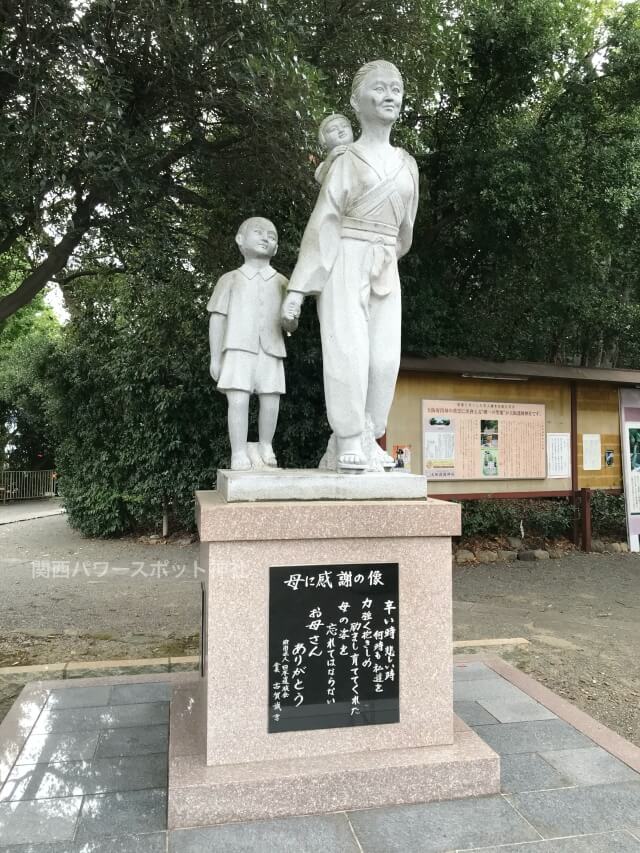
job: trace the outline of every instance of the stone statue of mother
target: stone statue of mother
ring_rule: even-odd
[[[391,130],[400,113],[403,96],[403,82],[399,70],[390,62],[379,60],[363,65],[353,79],[351,103],[361,128],[361,134],[330,166],[302,240],[298,260],[292,275],[281,313],[286,321],[298,317],[305,295],[316,295],[321,332],[325,397],[328,419],[333,432],[335,468],[355,472],[393,467],[393,461],[372,438],[384,435],[399,368],[401,337],[401,294],[397,262],[410,249],[418,199],[418,172],[416,162],[407,152],[390,144]]]

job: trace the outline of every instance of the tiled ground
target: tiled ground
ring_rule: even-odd
[[[483,798],[240,824],[204,829],[166,831],[167,735],[169,684],[160,681],[112,686],[80,686],[50,690],[44,707],[24,708],[25,740],[17,758],[3,764],[3,745],[0,741],[0,820],[0,853],[222,853],[427,853],[431,851],[476,851],[508,853],[640,853],[640,775],[482,663],[474,662],[455,667],[455,709],[502,757],[502,794]]]

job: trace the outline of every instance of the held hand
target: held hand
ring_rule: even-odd
[[[289,335],[297,330],[298,326],[298,319],[290,319],[287,317],[281,317],[281,325],[284,331]]]
[[[304,294],[294,291],[290,291],[285,298],[281,310],[281,319],[283,322],[288,321],[297,321],[301,312],[301,308],[304,298]]]

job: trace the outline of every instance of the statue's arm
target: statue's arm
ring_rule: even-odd
[[[397,246],[397,255],[398,259],[404,256],[409,250],[412,244],[413,228],[417,212],[419,193],[419,176],[417,164],[414,158],[405,152],[414,185],[414,189],[411,201],[407,206],[404,218],[400,225]]]
[[[325,178],[303,236],[297,262],[289,283],[288,290],[304,295],[319,295],[329,277],[340,247],[342,217],[348,198],[352,169],[349,156],[344,154],[336,159]]]
[[[211,313],[209,323],[210,361],[210,374],[213,380],[217,382],[220,376],[223,346],[223,341],[226,328],[226,315],[215,313]]]
[[[210,313],[209,326],[210,360],[210,374],[217,383],[220,374],[224,339],[226,328],[232,278],[230,274],[226,274],[219,279],[212,294],[207,307]]]

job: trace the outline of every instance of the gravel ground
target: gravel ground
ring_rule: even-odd
[[[202,573],[198,565],[198,544],[143,543],[135,540],[88,540],[71,530],[64,515],[0,526],[0,667],[72,660],[138,658],[197,653]],[[640,745],[640,557],[636,555],[575,555],[556,560],[468,566],[454,568],[454,639],[471,640],[499,637],[526,637],[531,645],[501,650],[500,654],[628,739]],[[7,679],[0,686],[0,715],[7,710],[20,685]]]
[[[555,560],[457,567],[454,571],[454,638],[461,640],[489,637],[525,637],[531,644],[501,652],[505,658],[624,737],[640,746],[640,556],[633,554],[589,555],[578,554]]]

